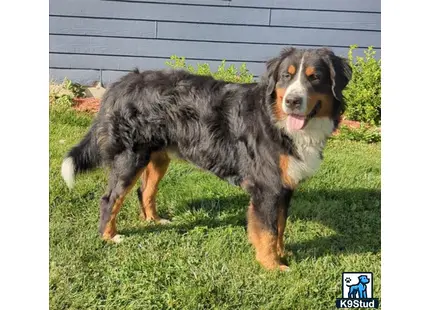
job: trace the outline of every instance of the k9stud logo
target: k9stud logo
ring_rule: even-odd
[[[336,308],[378,308],[379,304],[379,300],[377,298],[373,298],[373,273],[369,272],[344,272],[342,275],[342,298],[336,299]]]

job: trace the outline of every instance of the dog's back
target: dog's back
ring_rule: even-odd
[[[138,149],[142,148],[158,151],[166,148],[183,158],[224,178],[237,174],[237,141],[256,124],[258,116],[255,100],[259,98],[257,84],[237,84],[216,80],[211,77],[194,75],[181,70],[161,70],[130,73],[109,88],[102,101],[101,109],[97,117],[96,132],[98,144],[103,161],[109,163],[125,149]],[[246,109],[253,112],[247,114]],[[223,165],[217,165],[221,161]]]

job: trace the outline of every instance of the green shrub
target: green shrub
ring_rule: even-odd
[[[77,83],[73,83],[71,80],[65,79],[63,83],[64,84],[66,89],[70,90],[73,94],[74,98],[83,98],[85,95],[85,89],[81,84]]]
[[[357,56],[354,62],[353,52],[357,47],[356,45],[350,47],[348,58],[351,65],[353,74],[352,79],[345,90],[344,94],[347,105],[345,116],[348,119],[363,122],[374,125],[380,125],[381,117],[381,60],[375,59],[375,52],[371,46],[364,52],[365,56],[361,57]],[[247,70],[245,62],[240,66],[238,71],[233,64],[226,68],[226,62],[222,61],[215,72],[211,71],[210,67],[207,63],[197,64],[196,68],[186,63],[185,57],[180,57],[173,55],[166,63],[169,67],[183,69],[185,69],[194,74],[212,76],[217,79],[230,82],[249,83],[254,81],[253,75]]]
[[[348,58],[352,68],[352,78],[344,92],[345,99],[347,106],[345,113],[345,117],[348,119],[368,123],[374,125],[379,125],[381,121],[381,61],[374,58],[375,52],[371,46],[368,50],[364,51],[365,57],[356,57],[355,62],[354,61],[352,51],[358,47],[355,45],[350,47]]]
[[[50,104],[54,104],[58,107],[70,107],[74,105],[73,98],[80,98],[85,96],[85,88],[79,84],[71,82],[69,79],[65,78],[61,84],[58,84],[51,82],[49,86],[49,100]]]
[[[179,57],[174,55],[170,57],[170,60],[165,63],[172,68],[185,69],[194,74],[201,75],[211,76],[219,80],[223,80],[229,82],[246,83],[250,83],[254,81],[253,73],[252,75],[246,67],[246,64],[244,63],[239,67],[238,71],[235,66],[231,64],[227,69],[224,59],[218,67],[217,71],[213,72],[211,70],[209,64],[205,63],[201,64],[197,64],[197,68],[195,68],[191,65],[187,65],[184,57]]]
[[[345,125],[340,125],[338,135],[332,137],[338,139],[345,139],[355,141],[361,141],[369,143],[381,142],[381,133],[379,128],[374,126],[369,126],[361,123],[359,128],[351,128]]]

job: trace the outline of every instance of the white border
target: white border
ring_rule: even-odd
[[[48,43],[48,1],[1,1],[0,8],[1,15],[0,26],[2,31],[1,46],[1,116],[0,123],[1,141],[0,160],[1,198],[0,279],[0,309],[49,309],[49,226],[48,173],[49,165],[48,140],[49,136],[48,101],[49,64]]]
[[[48,224],[48,84],[49,80],[48,35],[48,1],[2,1],[0,10],[5,14],[0,20],[2,32],[2,71],[0,76],[2,88],[1,113],[1,144],[0,177],[2,181],[1,237],[0,309],[33,309],[48,308],[49,295],[48,264],[49,259]],[[382,199],[382,288],[381,305],[386,309],[423,309],[428,296],[427,284],[430,277],[428,265],[430,258],[429,252],[430,202],[428,197],[430,190],[430,168],[429,134],[430,101],[428,97],[429,71],[428,9],[422,0],[405,1],[382,0],[382,64],[383,68],[382,157],[383,184]]]
[[[423,309],[430,306],[428,287],[430,274],[428,265],[430,261],[429,249],[430,239],[429,229],[430,225],[430,183],[429,179],[430,173],[430,100],[428,95],[429,87],[429,44],[428,35],[430,19],[428,15],[429,9],[426,1],[418,0],[406,1],[382,0],[382,7],[382,161],[382,287],[381,305],[385,309]]]

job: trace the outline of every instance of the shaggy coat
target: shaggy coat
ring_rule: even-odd
[[[62,174],[69,187],[73,185],[75,174],[103,165],[110,168],[109,183],[100,203],[100,233],[105,240],[120,241],[116,226],[116,217],[126,195],[141,176],[143,181],[138,193],[141,204],[141,215],[143,219],[164,223],[168,222],[157,215],[155,200],[158,184],[166,172],[171,158],[176,157],[187,161],[241,187],[251,195],[251,201],[248,210],[248,236],[256,251],[256,258],[265,268],[285,270],[289,268],[280,261],[284,251],[283,238],[288,207],[293,191],[299,182],[315,173],[322,159],[322,153],[326,140],[336,128],[344,108],[342,97],[342,92],[351,77],[351,69],[345,60],[336,56],[329,49],[302,50],[291,48],[282,51],[279,56],[267,62],[267,71],[258,83],[240,84],[220,81],[207,76],[198,76],[181,70],[135,71],[124,76],[107,90],[102,100],[101,108],[88,132],[81,142],[70,150],[63,162]]]

